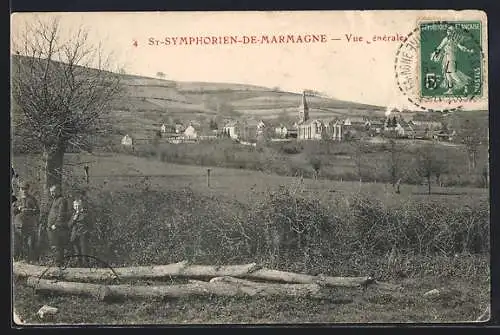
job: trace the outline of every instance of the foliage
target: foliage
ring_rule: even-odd
[[[452,207],[442,203],[419,201],[408,201],[397,207],[390,207],[367,196],[355,195],[325,203],[302,194],[300,185],[252,195],[253,200],[247,205],[228,198],[203,195],[188,188],[172,191],[152,191],[149,179],[145,178],[121,191],[114,192],[105,187],[87,192],[91,208],[95,216],[95,229],[92,243],[96,256],[108,260],[113,266],[125,264],[162,264],[184,260],[200,263],[223,264],[254,261],[291,270],[312,271],[353,267],[361,273],[370,267],[370,257],[388,256],[394,261],[405,255],[419,255],[423,257],[452,256],[456,254],[483,254],[489,252],[489,207],[485,201],[462,207]],[[387,269],[387,275],[396,275],[395,270],[403,271],[401,263],[397,269]]]

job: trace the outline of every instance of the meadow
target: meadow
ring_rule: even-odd
[[[292,177],[301,176],[308,178],[318,177],[323,180],[375,182],[384,183],[392,182],[393,176],[404,184],[421,185],[425,178],[419,168],[418,156],[422,149],[431,146],[434,171],[431,182],[438,186],[451,187],[455,186],[476,188],[489,186],[485,174],[488,163],[488,153],[486,145],[478,148],[476,169],[469,170],[467,152],[463,145],[444,142],[431,143],[430,141],[408,140],[399,140],[392,146],[387,140],[379,143],[367,141],[357,141],[337,143],[325,141],[317,142],[273,142],[261,144],[255,147],[247,146],[228,140],[203,141],[196,144],[171,144],[163,140],[154,142],[137,144],[134,154],[143,157],[154,158],[164,162],[203,166],[214,166],[259,171],[269,174]],[[122,153],[132,153],[129,150],[115,146],[109,152]],[[314,173],[316,167],[318,174]]]

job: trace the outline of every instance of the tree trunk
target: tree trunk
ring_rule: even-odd
[[[55,148],[45,148],[43,153],[44,169],[44,195],[42,201],[43,205],[47,206],[49,197],[49,189],[52,185],[56,185],[62,188],[62,176],[65,147],[63,143],[61,143]]]
[[[117,277],[121,280],[154,279],[162,279],[172,277],[182,277],[202,279],[227,276],[248,279],[289,283],[312,284],[335,287],[364,287],[372,284],[385,289],[398,289],[398,287],[391,284],[378,282],[369,277],[333,277],[321,275],[316,276],[304,274],[261,268],[254,263],[239,265],[218,266],[204,265],[192,265],[182,262],[165,265],[125,267],[111,269],[105,268],[68,268],[64,269],[50,268],[18,262],[13,262],[13,269],[14,275],[20,277],[39,277],[45,279],[54,279],[74,281],[106,281]]]
[[[427,178],[428,184],[428,193],[430,196],[431,192],[431,177],[430,174]]]
[[[141,299],[176,298],[188,296],[205,296],[213,295],[234,297],[235,296],[282,296],[305,297],[327,298],[331,297],[331,293],[321,289],[320,285],[314,284],[277,284],[259,283],[228,278],[217,278],[218,280],[209,282],[199,281],[192,281],[187,284],[165,285],[150,286],[142,285],[105,285],[86,283],[54,281],[32,277],[27,278],[27,285],[35,289],[35,292],[45,292],[62,294],[81,295],[94,297],[100,300],[129,299]]]
[[[477,151],[476,153],[475,149],[472,153],[472,169],[474,170],[476,168],[477,158],[476,159],[477,155]]]

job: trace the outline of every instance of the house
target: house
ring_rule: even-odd
[[[237,121],[229,121],[223,128],[223,132],[229,135],[230,138],[234,139],[238,139],[240,136],[241,131],[240,130],[240,123]]]
[[[160,129],[162,133],[176,133],[176,127],[174,125],[162,124],[160,128]]]
[[[311,119],[313,120],[308,120],[299,124],[298,128],[297,139],[300,140],[320,140],[323,138],[325,131],[325,126],[321,120],[315,119]]]
[[[283,124],[279,125],[281,126],[275,127],[275,133],[276,137],[281,138],[286,138],[288,134],[288,128]]]
[[[122,138],[121,143],[122,145],[127,146],[133,146],[133,141],[132,137],[127,134]]]
[[[193,140],[198,138],[198,134],[196,130],[192,124],[191,124],[184,130],[183,137],[190,140]]]
[[[402,119],[401,120],[397,122],[397,127],[396,125],[397,131],[397,133],[398,137],[405,138],[413,138],[414,134],[414,130],[412,126],[406,121]]]
[[[336,120],[331,120],[325,124],[325,131],[327,138],[339,141],[343,140],[346,130],[345,123],[344,121]]]
[[[261,120],[257,123],[256,135],[258,136],[262,136],[265,135],[266,131],[267,131],[267,127],[265,123]]]
[[[403,126],[398,122],[397,121],[395,128],[394,126],[394,130],[395,132],[397,137],[404,137],[405,135],[405,130]]]
[[[430,130],[436,130],[441,128],[442,126],[441,122],[425,120],[412,120],[410,121],[412,126],[418,126],[416,127],[426,128]]]

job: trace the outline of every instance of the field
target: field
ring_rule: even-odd
[[[97,155],[83,154],[70,154],[66,155],[68,175],[83,184],[84,180],[83,162],[88,162],[91,178],[91,188],[104,188],[112,190],[121,190],[142,182],[146,177],[149,187],[153,190],[176,190],[188,187],[208,195],[221,196],[236,199],[243,202],[251,201],[252,197],[271,191],[275,191],[283,186],[299,188],[300,179],[296,177],[291,177],[268,174],[261,172],[242,169],[235,169],[219,167],[184,165],[161,162],[153,158],[147,159],[135,156],[122,154],[106,154],[102,153]],[[327,202],[337,199],[344,199],[346,195],[358,194],[368,194],[388,205],[396,205],[409,200],[422,200],[445,203],[459,206],[473,199],[478,202],[489,201],[489,189],[477,188],[453,187],[439,187],[433,186],[433,194],[427,195],[427,185],[401,185],[401,194],[396,194],[389,183],[376,183],[348,181],[316,180],[309,178],[304,178],[299,190],[308,196]],[[19,174],[33,176],[37,173],[33,167],[37,167],[36,159],[28,156],[14,157],[14,164],[19,167]],[[207,186],[207,169],[210,169],[210,187]]]
[[[222,264],[255,261],[269,267],[306,273],[324,273],[343,276],[372,275],[378,279],[402,285],[404,290],[400,292],[388,292],[377,290],[339,289],[332,292],[332,298],[323,301],[283,298],[190,298],[167,301],[128,301],[124,303],[101,303],[82,297],[36,296],[20,282],[15,287],[15,308],[27,322],[40,322],[34,314],[44,304],[58,307],[60,311],[55,321],[62,323],[93,323],[118,324],[165,323],[170,324],[209,323],[410,322],[444,322],[473,321],[482,313],[489,300],[489,261],[486,235],[489,231],[488,189],[459,187],[445,188],[432,187],[434,194],[427,195],[425,185],[402,185],[401,194],[395,195],[391,186],[384,183],[365,183],[304,178],[302,184],[298,178],[274,175],[252,170],[211,167],[210,188],[207,184],[207,167],[163,163],[157,159],[122,154],[100,153],[93,155],[66,155],[66,191],[68,195],[75,189],[85,188],[97,213],[109,215],[97,227],[103,236],[95,241],[98,257],[106,257],[113,266],[132,264],[162,264],[188,259],[197,264]],[[335,231],[321,237],[308,248],[297,248],[292,256],[279,255],[269,249],[258,252],[245,251],[255,240],[244,246],[237,243],[238,238],[218,228],[230,229],[234,224],[262,239],[261,222],[271,220],[275,211],[286,211],[289,199],[304,199],[304,204],[299,206],[310,224],[335,222]],[[13,158],[19,174],[30,176],[35,183],[38,174],[36,157],[18,156]],[[468,239],[466,245],[457,234],[463,228],[476,232],[484,251],[474,252],[473,239]],[[85,186],[82,165],[86,161],[90,167],[90,184]],[[435,288],[443,290],[439,296],[431,298],[423,297],[424,293]],[[399,218],[402,213],[408,213],[413,221],[407,226]],[[313,249],[319,242],[329,244],[325,249]],[[366,231],[364,226],[376,222],[371,231]],[[391,229],[404,226],[405,231],[400,233]],[[357,216],[369,209],[368,216]],[[453,239],[461,242],[454,247]]]

